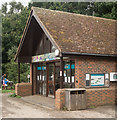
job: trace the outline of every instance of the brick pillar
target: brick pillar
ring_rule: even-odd
[[[75,88],[85,88],[85,82],[84,78],[86,77],[84,77],[85,73],[85,69],[84,72],[82,68],[84,64],[85,67],[85,62],[83,58],[81,57],[77,57],[79,58],[75,59]]]
[[[58,89],[56,92],[55,104],[55,108],[59,110],[63,108],[65,105],[65,89]]]

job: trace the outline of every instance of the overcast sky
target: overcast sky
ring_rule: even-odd
[[[28,2],[32,1],[30,0],[15,0],[13,1],[20,2],[25,6],[29,5],[28,4]],[[9,2],[8,3],[14,0],[0,0],[0,8],[1,6],[1,5],[5,3],[5,2]]]

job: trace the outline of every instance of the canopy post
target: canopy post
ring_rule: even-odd
[[[63,61],[63,57],[60,57],[60,86],[61,90],[63,87],[64,75],[64,68]]]
[[[18,83],[20,83],[20,62],[18,60]]]

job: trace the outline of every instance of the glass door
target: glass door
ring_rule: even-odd
[[[44,95],[46,95],[46,67],[45,63],[39,63],[37,66],[37,94]]]
[[[53,63],[49,63],[49,73],[48,86],[48,96],[50,97],[54,97],[55,95],[55,64]]]

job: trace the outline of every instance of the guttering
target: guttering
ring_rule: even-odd
[[[108,57],[117,57],[117,55],[104,54],[98,54],[88,53],[84,53],[72,52],[62,52],[62,55],[78,55],[91,56],[95,56]]]

